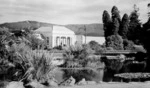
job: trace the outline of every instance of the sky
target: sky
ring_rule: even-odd
[[[147,14],[148,10],[147,5],[150,1],[148,0],[0,0],[0,23],[10,22],[14,22],[21,21],[30,20],[44,22],[58,24],[85,24],[98,23],[102,23],[102,14],[104,10],[106,10],[110,13],[111,10],[114,5],[118,7],[121,16],[126,13],[129,15],[133,10],[133,5],[136,4],[139,9],[140,19],[143,23],[147,21]]]

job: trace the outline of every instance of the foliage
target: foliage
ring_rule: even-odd
[[[150,41],[150,37],[149,39],[150,35],[150,17],[147,22],[144,24],[143,25],[143,31],[142,35],[144,35],[140,37],[143,37],[142,40],[143,43],[145,48],[149,53],[150,51],[150,45],[149,47],[150,43],[147,41]]]
[[[138,11],[135,4],[134,9],[131,13],[129,19],[130,17],[129,28],[129,32],[128,39],[133,41],[135,44],[139,44],[140,43],[140,39],[139,41],[141,34],[141,30],[142,32],[141,28],[141,24],[139,19],[138,18],[139,16]]]
[[[112,31],[111,33],[111,19],[109,13],[105,10],[104,9],[102,20],[103,18],[103,24],[104,34],[105,38],[111,35]]]
[[[91,49],[95,51],[95,54],[99,54],[105,51],[105,48],[103,47],[95,41],[90,41],[89,44],[88,44]]]
[[[119,69],[120,71],[123,66],[123,61],[122,63],[120,59],[106,59],[108,58],[104,59],[105,65],[107,70],[111,72],[116,72],[114,73],[119,72]]]
[[[117,35],[119,30],[120,23],[119,22],[117,19],[118,18],[114,18],[113,22],[112,23],[112,35]]]
[[[106,50],[111,51],[115,51],[113,47],[107,47]]]
[[[120,26],[120,22],[121,22],[118,8],[115,6],[113,6],[111,11],[112,17],[111,19],[113,20],[110,20],[110,17],[107,11],[104,11],[103,14],[103,18],[104,28],[106,43],[106,47],[112,47],[115,49],[118,47],[115,48],[113,47],[117,45],[113,45],[116,44],[118,45],[116,46],[121,45],[117,43],[119,42],[112,40],[110,39],[113,39],[113,36],[118,36],[118,34]],[[120,47],[119,48],[120,50]]]
[[[106,47],[111,47],[116,50],[123,50],[123,40],[121,36],[117,35],[111,35],[113,36],[109,36],[107,39],[107,44],[108,46]]]
[[[53,76],[52,73],[53,75],[52,71],[54,70],[55,66],[54,67],[51,61],[53,56],[48,53],[35,51],[31,51],[30,53],[27,53],[26,58],[28,58],[28,61],[29,67],[24,76],[31,80],[36,80],[42,83],[43,83],[51,79],[52,79]]]
[[[142,41],[145,49],[146,49],[148,57],[147,58],[147,66],[146,71],[150,72],[150,68],[149,70],[150,66],[150,55],[149,57],[150,53],[150,41],[149,43],[150,39],[149,36],[150,38],[150,17],[147,22],[144,24],[143,25],[143,32],[141,38],[142,36]]]
[[[113,21],[116,17],[119,22],[121,21],[118,8],[115,6],[113,6],[111,11],[112,15],[112,19]]]
[[[115,6],[113,6],[111,11],[112,15],[112,35],[114,35],[118,34],[119,29],[121,20],[120,19],[119,11],[117,7]]]
[[[129,18],[127,14],[124,14],[121,22],[119,33],[122,37],[123,39],[127,39],[128,32],[129,24]]]
[[[91,48],[88,47],[90,46],[84,45],[77,45],[73,46],[69,46],[68,48],[66,48],[64,56],[70,55],[68,56],[72,55],[74,57],[71,58],[67,58],[70,59],[76,59],[80,60],[85,59],[91,52],[92,54],[91,50],[92,52]]]
[[[115,49],[117,49],[111,46],[115,46],[120,45],[122,47],[122,44],[121,43],[117,44],[119,42],[116,42],[116,44],[116,45],[110,43],[113,43],[109,41],[111,41],[115,42],[115,41],[110,39],[114,39],[110,36],[115,36],[115,35],[117,36],[118,34],[122,36],[123,39],[127,39],[124,42],[124,48],[126,49],[128,44],[128,49],[131,44],[132,47],[132,43],[130,42],[128,42],[128,40],[133,42],[135,44],[142,44],[142,42],[143,38],[141,36],[145,35],[144,34],[144,30],[142,30],[141,24],[139,18],[138,20],[139,15],[138,13],[139,9],[138,9],[135,4],[134,6],[134,10],[132,11],[130,16],[128,17],[127,13],[126,15],[125,13],[121,21],[120,17],[119,12],[119,11],[117,7],[115,6],[112,7],[111,14],[111,19],[107,11],[104,11],[103,14],[104,31],[106,42],[106,47],[111,47]],[[121,49],[122,49],[122,48],[118,48]]]
[[[1,45],[0,52],[1,52],[0,57],[0,69],[1,73],[0,76],[4,77],[5,78],[1,80],[26,80],[27,78],[34,79],[40,81],[40,82],[44,80],[45,81],[50,80],[48,79],[52,77],[52,73],[51,73],[54,68],[55,67],[51,64],[52,56],[48,54],[50,53],[40,52],[36,52],[32,50],[29,43],[31,43],[25,38],[29,35],[22,35],[22,32],[20,36],[16,36],[16,34],[10,32],[2,29],[0,31],[0,47]],[[26,42],[28,41],[28,43]]]
[[[132,41],[125,39],[123,41],[124,50],[133,50],[134,48],[134,43]]]
[[[7,30],[4,29],[6,28],[0,28],[0,48],[1,46],[0,51],[0,70],[1,72],[0,77],[1,75],[3,80],[4,78],[4,80],[8,78],[9,77],[11,76],[9,75],[8,74],[8,70],[12,68],[13,66],[14,68],[14,64],[10,61],[11,56],[7,49],[8,45],[11,45],[13,42],[12,38],[13,38],[11,33]]]
[[[64,55],[65,60],[66,58],[66,64],[65,62],[64,67],[84,67],[85,65],[85,61],[87,57],[91,54],[92,54],[93,50],[91,50],[91,48],[89,46],[85,45],[74,45],[76,46],[71,46],[67,48],[66,49]],[[74,60],[74,64],[70,64],[72,60],[73,62]]]
[[[90,47],[94,50],[95,50],[96,46],[99,46],[98,42],[94,41],[91,41],[88,43]]]
[[[33,49],[42,49],[46,48],[46,41],[45,40],[41,40],[35,37],[33,32],[31,31],[29,31],[29,32],[25,38],[30,42],[29,46]]]

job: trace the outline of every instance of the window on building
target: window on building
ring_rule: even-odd
[[[60,37],[56,37],[56,46],[59,46],[60,44]]]
[[[46,42],[48,46],[50,42],[49,40],[49,37],[46,37]]]
[[[70,40],[71,40],[69,36],[67,39],[67,45],[70,45]]]
[[[66,37],[61,37],[61,42],[62,46],[66,46]]]

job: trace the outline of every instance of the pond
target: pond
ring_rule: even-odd
[[[71,76],[76,79],[76,82],[78,82],[84,78],[87,80],[85,81],[93,81],[98,82],[103,81],[104,68],[103,70],[103,68],[95,69],[82,69],[76,68],[68,69],[61,68],[57,69],[57,71],[55,73],[55,77],[57,81],[58,79],[58,83],[60,83],[64,81],[64,80],[69,78]]]
[[[87,66],[92,67],[93,67],[93,63],[92,65],[93,62],[95,66],[95,63],[98,63],[98,64],[99,67],[97,68],[92,69],[88,68],[84,69],[86,68],[79,68],[81,67],[77,68],[78,67],[72,68],[58,68],[56,72],[55,70],[55,77],[58,81],[58,83],[60,83],[71,76],[76,79],[76,83],[77,82],[83,79],[84,78],[88,81],[93,81],[97,82],[101,81],[108,82],[121,82],[121,79],[117,77],[113,76],[116,74],[123,73],[129,73],[127,72],[133,73],[140,72],[144,72],[144,70],[146,66],[146,62],[144,61],[138,62],[138,63],[132,60],[127,60],[123,62],[120,62],[120,60],[113,59],[111,60],[106,59],[106,61],[103,60],[103,62],[99,60],[98,61],[94,60],[96,61],[91,60],[93,61],[89,61],[88,60],[89,64],[87,62]],[[75,63],[74,61],[73,63]],[[101,63],[99,63],[97,62],[99,62]]]

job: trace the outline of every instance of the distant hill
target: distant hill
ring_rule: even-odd
[[[103,25],[101,24],[96,23],[92,24],[75,24],[63,25],[66,27],[72,30],[77,34],[81,34],[85,35],[85,33],[84,29],[86,29],[86,34],[89,36],[104,36]],[[56,25],[58,24],[44,23],[45,22],[30,21],[19,21],[21,22],[16,22],[6,23],[0,24],[1,29],[2,28],[4,27],[10,29],[10,31],[13,30],[17,30],[26,29],[35,30],[41,27],[46,27]]]
[[[19,22],[15,22],[0,24],[1,29],[2,28],[5,27],[11,30],[17,30],[26,29],[30,29],[34,30],[40,27],[45,26],[51,26],[54,24],[40,22],[34,21],[21,21]]]
[[[85,36],[85,32],[88,36],[104,36],[103,25],[104,24],[93,23],[95,24],[72,24],[66,25],[66,27],[72,30],[77,34],[84,34]],[[86,33],[85,31],[86,29]]]

